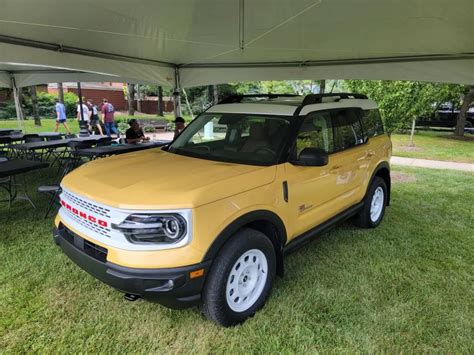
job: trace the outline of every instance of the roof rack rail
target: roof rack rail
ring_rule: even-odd
[[[322,103],[322,99],[325,97],[338,97],[341,99],[368,99],[367,95],[355,93],[329,93],[327,94],[310,94],[305,97],[301,105],[302,107],[308,105],[313,104]]]
[[[267,94],[239,94],[231,95],[225,98],[218,102],[218,104],[240,103],[240,102],[246,98],[265,98],[272,99],[280,97],[297,97],[302,95],[294,94],[277,94],[269,93]]]

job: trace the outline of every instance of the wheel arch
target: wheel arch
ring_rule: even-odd
[[[273,212],[266,210],[256,210],[243,215],[239,217],[229,224],[217,237],[207,251],[204,257],[203,261],[213,260],[224,245],[236,232],[245,227],[252,228],[261,232],[267,236],[274,246],[277,260],[277,274],[282,276],[284,272],[283,259],[283,248],[287,240],[287,235],[285,226],[280,217]]]
[[[380,177],[384,180],[387,187],[387,206],[390,206],[391,188],[390,166],[389,163],[384,161],[384,162],[379,163],[376,168],[375,168],[368,185],[367,190],[371,185],[374,178],[375,176]]]

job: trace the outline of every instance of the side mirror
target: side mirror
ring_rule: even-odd
[[[306,148],[301,151],[298,160],[293,162],[293,164],[303,166],[311,166],[315,167],[320,166],[324,166],[328,164],[328,154],[325,150],[317,148]]]

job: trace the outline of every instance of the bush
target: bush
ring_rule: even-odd
[[[16,110],[14,101],[5,101],[0,107],[0,119],[12,119],[16,118]]]

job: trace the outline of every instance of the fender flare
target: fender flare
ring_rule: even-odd
[[[277,259],[277,271],[279,275],[283,275],[283,248],[287,240],[287,235],[285,225],[279,216],[273,212],[266,210],[257,210],[245,214],[237,218],[221,231],[208,249],[202,261],[207,261],[215,259],[219,251],[224,245],[237,231],[253,222],[264,221],[270,223],[275,229],[278,240],[273,237],[268,236],[275,248]]]
[[[371,185],[374,178],[382,169],[386,169],[387,170],[389,174],[387,186],[387,206],[391,205],[390,204],[391,188],[390,168],[390,164],[386,161],[381,161],[374,170],[368,184],[367,189],[368,190]],[[365,200],[365,195],[364,198]]]

